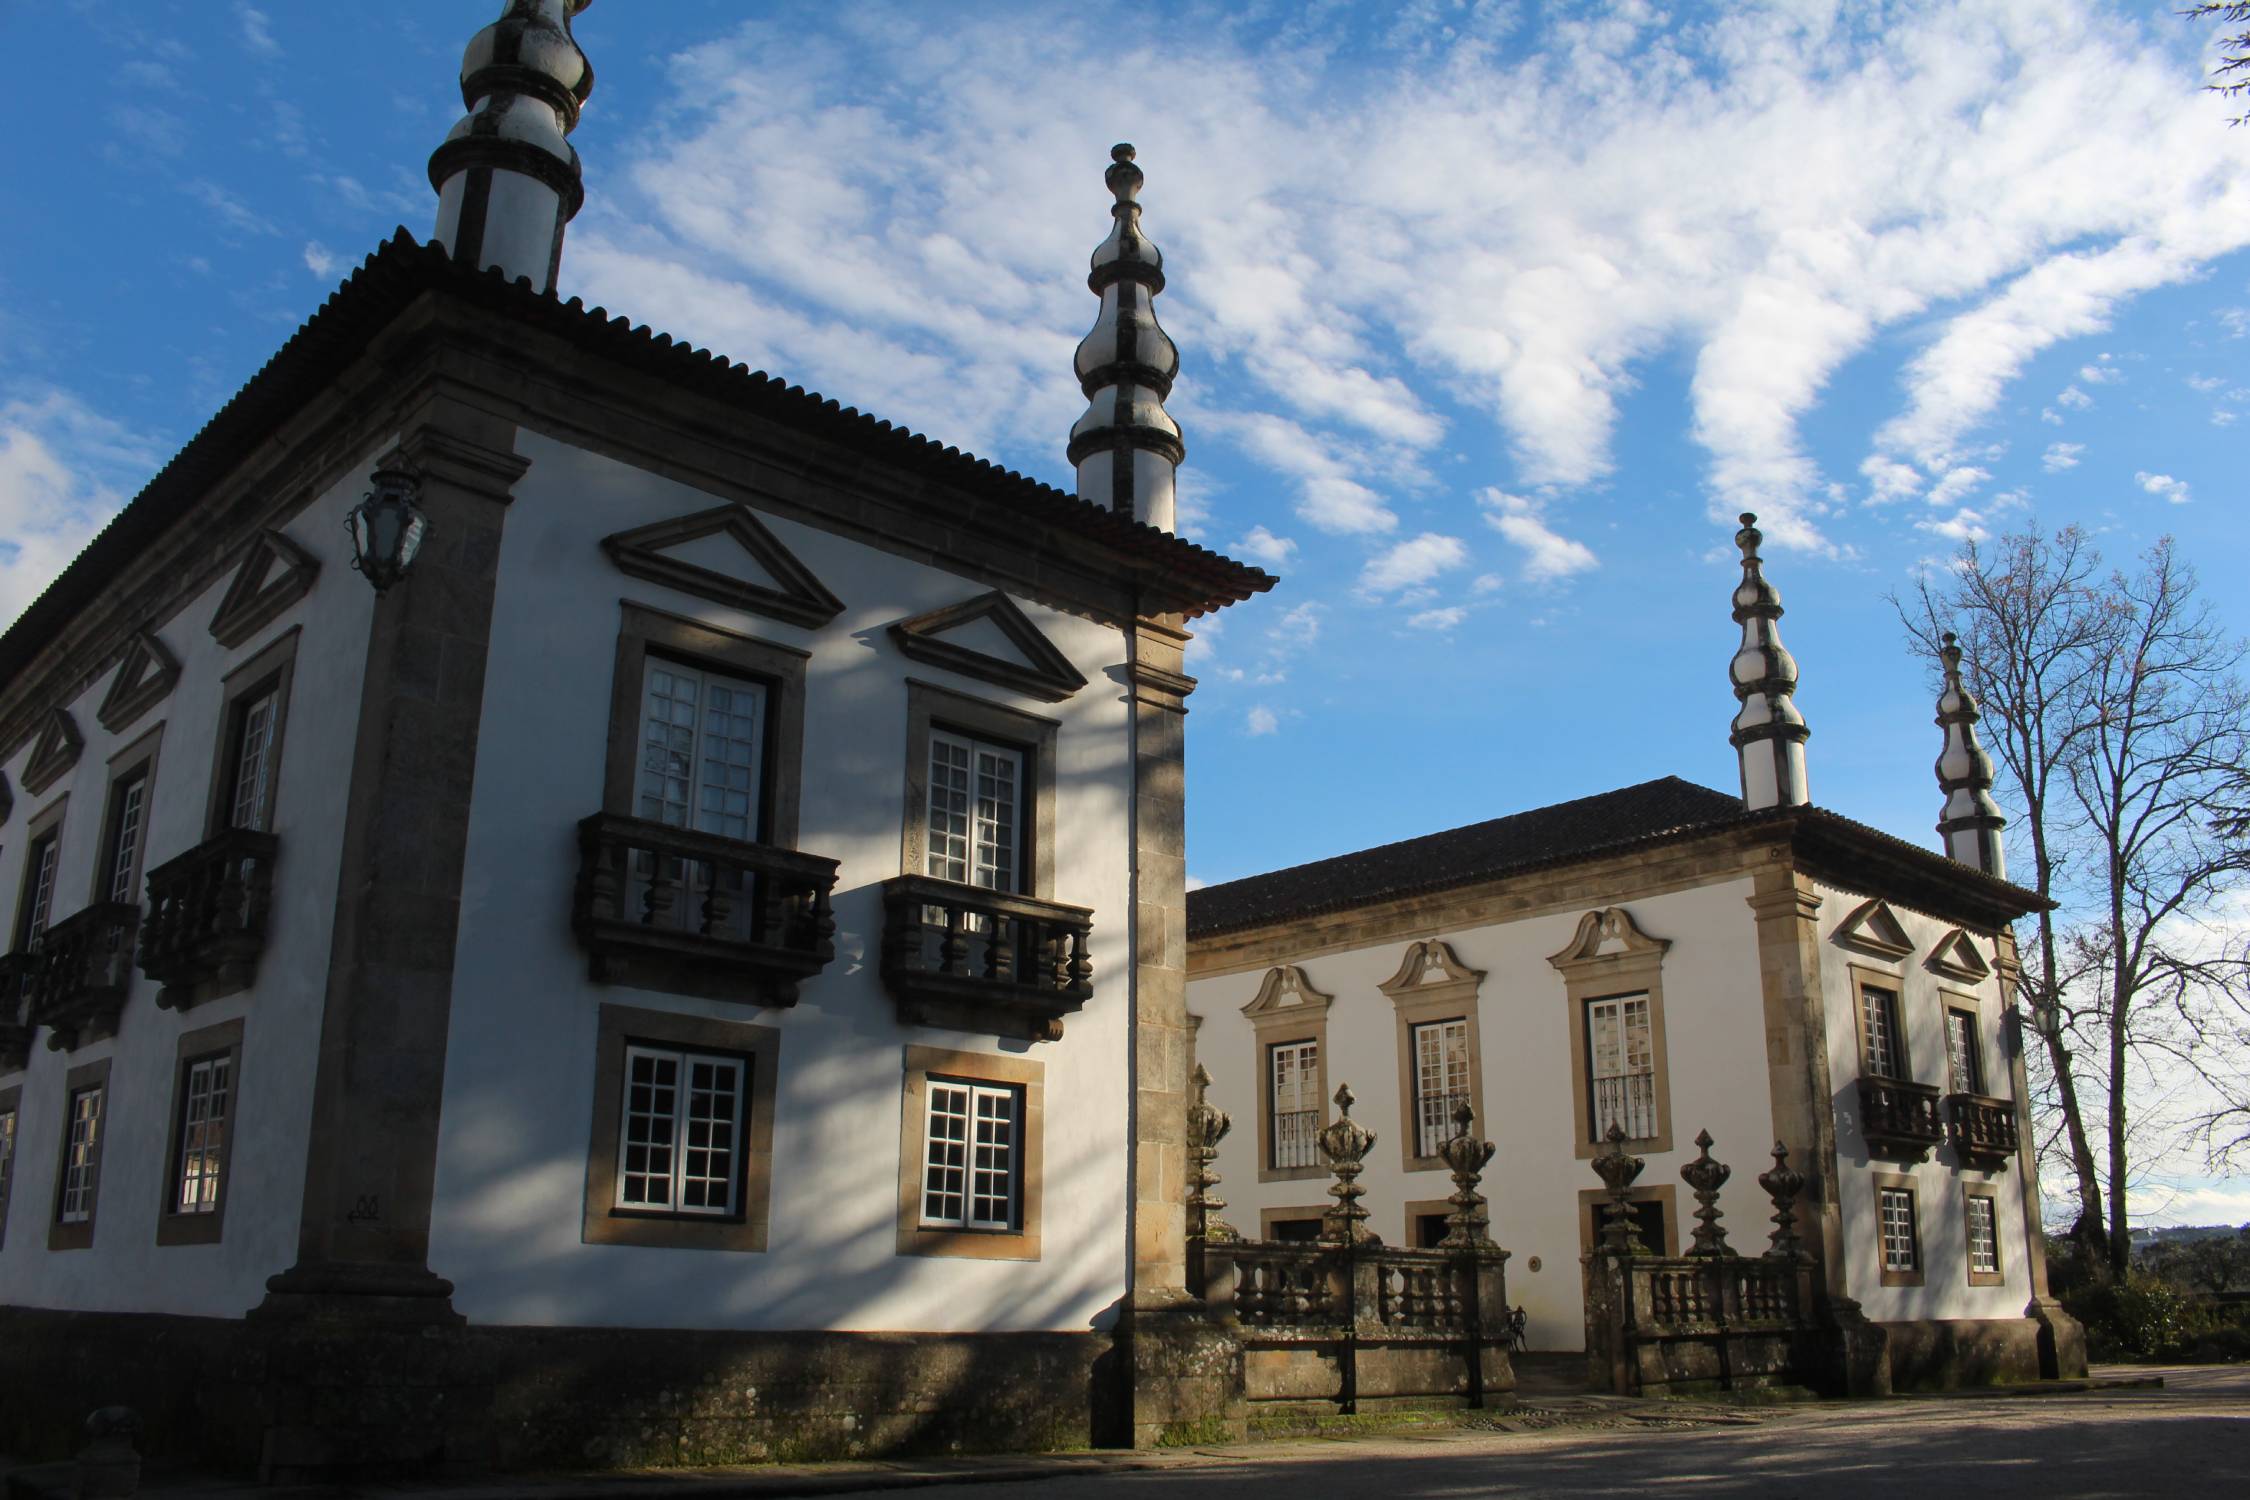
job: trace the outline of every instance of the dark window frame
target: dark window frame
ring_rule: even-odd
[[[237,1126],[241,1117],[244,1022],[240,1018],[181,1033],[176,1042],[163,1183],[164,1197],[157,1216],[155,1242],[162,1247],[220,1244],[236,1169]],[[208,1212],[185,1213],[178,1208],[190,1081],[195,1064],[222,1058],[228,1062],[228,1107],[221,1131],[219,1179],[214,1207]]]

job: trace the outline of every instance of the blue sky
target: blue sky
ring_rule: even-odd
[[[1730,790],[1732,516],[1759,510],[1802,676],[1815,800],[1927,845],[1937,810],[1931,694],[1883,597],[1974,534],[2075,521],[2120,561],[2166,532],[2180,537],[2230,628],[2250,631],[2239,454],[2250,399],[2250,137],[2200,85],[2210,36],[2158,4],[1410,4],[878,5],[605,0],[577,23],[599,83],[578,133],[590,197],[565,250],[562,289],[1047,480],[1068,483],[1062,441],[1079,405],[1069,354],[1095,312],[1083,267],[1105,228],[1107,147],[1131,139],[1148,174],[1145,223],[1173,279],[1158,308],[1182,350],[1183,498],[1193,535],[1283,574],[1281,587],[1204,630],[1191,721],[1190,870],[1211,882],[1671,773]],[[430,232],[426,156],[460,112],[453,70],[491,0],[391,0],[378,8],[293,0],[0,3],[9,169],[0,180],[0,618],[11,617],[394,225]]]

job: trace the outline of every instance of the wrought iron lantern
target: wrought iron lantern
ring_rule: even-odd
[[[346,515],[346,526],[352,542],[352,567],[367,578],[379,596],[405,576],[428,537],[431,522],[415,502],[420,492],[420,477],[406,468],[382,467],[371,475],[374,488]]]

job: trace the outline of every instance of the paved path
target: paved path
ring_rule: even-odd
[[[1641,1408],[1616,1426],[1551,1432],[1455,1432],[1211,1448],[1159,1468],[1042,1474],[1030,1490],[1042,1500],[1156,1500],[1207,1496],[1229,1500],[1310,1500],[1327,1496],[1409,1500],[1479,1500],[1483,1497],[1604,1496],[1655,1489],[1697,1500],[1736,1496],[1909,1500],[2162,1496],[2185,1500],[2250,1498],[2250,1368],[2166,1369],[2166,1389],[2013,1398],[1988,1396],[1743,1410]],[[945,1500],[1028,1500],[1024,1484],[948,1485]]]

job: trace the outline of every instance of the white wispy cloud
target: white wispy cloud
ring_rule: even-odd
[[[2075,410],[2083,410],[2091,408],[2094,403],[2093,398],[2078,386],[2072,385],[2064,388],[2055,398],[2055,405]]]
[[[337,259],[324,245],[317,241],[311,241],[305,245],[302,255],[305,266],[316,278],[327,279],[335,271]]]
[[[2095,385],[2115,383],[2124,380],[2124,371],[2113,362],[2113,355],[2104,352],[2096,362],[2083,365],[2079,369],[2077,378],[2084,383]]]
[[[2135,473],[2135,481],[2145,492],[2176,505],[2185,505],[2191,500],[2188,484],[2167,474],[2140,471]]]
[[[2058,441],[2048,445],[2042,455],[2042,468],[2049,473],[2060,473],[2075,467],[2081,462],[2079,456],[2084,450],[2085,444]]]
[[[1255,737],[1275,734],[1279,727],[1279,718],[1271,708],[1263,704],[1252,705],[1246,715],[1245,725],[1248,735]]]
[[[1941,475],[1925,496],[1926,503],[1934,507],[1940,507],[1957,503],[1991,478],[1990,472],[1983,468],[1971,465],[1961,465],[1949,469]]]
[[[1256,525],[1246,534],[1234,542],[1230,550],[1242,557],[1272,568],[1284,567],[1299,549],[1293,540],[1275,535],[1263,525]]]
[[[279,57],[283,50],[272,34],[268,13],[240,0],[233,7],[242,43],[247,50],[261,57]]]
[[[1599,566],[1599,560],[1590,548],[1551,529],[1543,518],[1543,507],[1535,500],[1489,487],[1478,494],[1487,524],[1524,553],[1523,576],[1533,582],[1556,581]]]
[[[1436,533],[1424,533],[1386,549],[1370,559],[1362,570],[1357,587],[1363,595],[1378,596],[1414,591],[1444,573],[1464,567],[1471,560],[1467,546],[1458,538]]]
[[[1410,628],[1445,633],[1457,627],[1467,619],[1468,609],[1460,606],[1449,606],[1421,611],[1409,617],[1406,623]]]
[[[46,389],[0,402],[0,622],[13,621],[121,507],[126,487],[142,480],[157,462],[156,446],[62,389]]]

